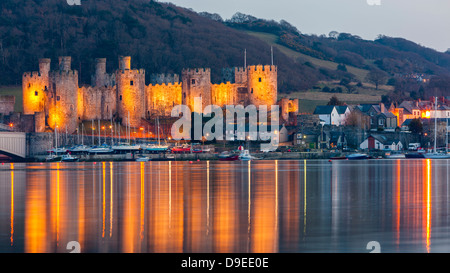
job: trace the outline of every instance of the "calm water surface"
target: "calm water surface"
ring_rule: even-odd
[[[161,252],[165,253],[218,252],[258,253],[287,252],[370,252],[366,248],[369,241],[378,241],[382,252],[450,252],[450,209],[449,160],[430,160],[306,161],[205,162],[129,162],[0,164],[0,252],[67,252],[67,242],[78,241],[82,252]]]

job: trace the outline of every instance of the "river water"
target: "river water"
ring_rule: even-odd
[[[0,252],[69,252],[74,249],[87,253],[269,253],[287,252],[367,253],[373,250],[390,253],[405,252],[450,252],[450,209],[449,160],[418,159],[406,160],[329,161],[325,160],[265,161],[224,162],[214,161],[186,162],[146,162],[6,163],[0,166]],[[375,248],[368,247],[369,242],[375,242]]]

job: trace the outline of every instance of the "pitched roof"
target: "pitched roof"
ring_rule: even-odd
[[[387,118],[396,118],[396,116],[392,113],[389,112],[385,113],[381,113],[381,115],[383,115]]]
[[[338,114],[345,114],[345,113],[349,107],[347,106],[336,106],[336,111],[337,109]]]
[[[397,143],[401,142],[399,139],[394,136],[390,135],[371,134],[368,138],[372,136],[374,138],[384,145],[390,145],[393,143]]]
[[[313,114],[316,115],[322,115],[331,114],[333,110],[336,106],[332,105],[326,105],[324,106],[317,106]]]

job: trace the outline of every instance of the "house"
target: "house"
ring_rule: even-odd
[[[367,150],[383,150],[398,151],[403,150],[403,145],[401,141],[397,138],[394,136],[385,134],[381,135],[375,134],[370,134],[360,145],[360,149]]]
[[[347,147],[347,140],[346,136],[344,132],[335,132],[331,131],[327,137],[328,143],[329,148],[333,149],[337,148],[338,149],[342,149]]]
[[[376,129],[391,130],[395,130],[397,127],[397,116],[392,113],[386,112],[388,113],[382,113],[378,114],[374,117],[375,123],[374,127],[378,128]]]
[[[299,132],[297,132],[294,136],[293,145],[301,147],[301,148],[314,149],[319,146],[318,145],[320,137],[320,132],[317,130],[312,130],[306,129]]]
[[[351,111],[350,107],[349,107],[345,105],[343,106],[336,106],[336,109],[338,113],[339,117],[339,122],[338,126],[346,125],[345,124],[346,120],[349,115],[350,115]]]
[[[341,106],[327,105],[325,106],[317,106],[313,114],[319,116],[320,120],[325,121],[325,125],[331,125],[340,126],[345,124],[345,121],[347,117],[351,112],[350,108],[347,106]]]

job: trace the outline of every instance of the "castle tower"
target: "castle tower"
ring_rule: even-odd
[[[36,113],[34,112],[44,112],[47,98],[47,91],[49,87],[49,75],[51,59],[39,59],[39,72],[27,72],[23,74],[22,82],[23,102],[23,113],[26,115],[31,115]]]
[[[74,70],[71,70],[71,57],[59,57],[59,70],[50,72],[49,77],[50,86],[48,93],[48,117],[47,121],[49,126],[54,130],[57,126],[59,131],[64,131],[67,129],[68,134],[75,132],[78,126],[78,116],[77,112],[78,108],[78,71]]]
[[[99,58],[95,59],[95,82],[93,82],[94,85],[98,87],[106,85],[105,79],[106,77],[106,58]]]
[[[247,69],[242,67],[235,67],[234,69],[235,83],[240,84],[247,84],[248,78],[248,76]]]
[[[262,105],[267,105],[269,110],[271,105],[277,105],[277,67],[275,66],[266,65],[266,66],[259,65],[257,66],[249,66],[247,76],[248,74],[248,81],[249,103],[254,105],[258,107]]]
[[[297,116],[299,111],[299,100],[297,99],[293,99],[283,98],[277,103],[280,107],[280,113],[283,120],[287,122],[292,114],[295,120]]]
[[[196,69],[184,69],[182,72],[182,104],[186,105],[190,107],[191,111],[194,111],[194,100],[197,96],[202,99],[202,112],[206,106],[211,105],[211,72],[209,68],[198,68]]]
[[[122,118],[122,125],[126,125],[129,123],[131,127],[137,127],[141,126],[142,120],[145,116],[146,107],[145,92],[146,88],[145,83],[145,69],[136,70],[131,70],[131,57],[127,56],[125,57],[119,57],[119,68],[116,72],[116,80],[118,104],[117,108],[119,116]]]
[[[59,69],[60,71],[64,71],[66,72],[71,70],[71,57],[69,56],[61,56],[63,57],[59,57]]]

